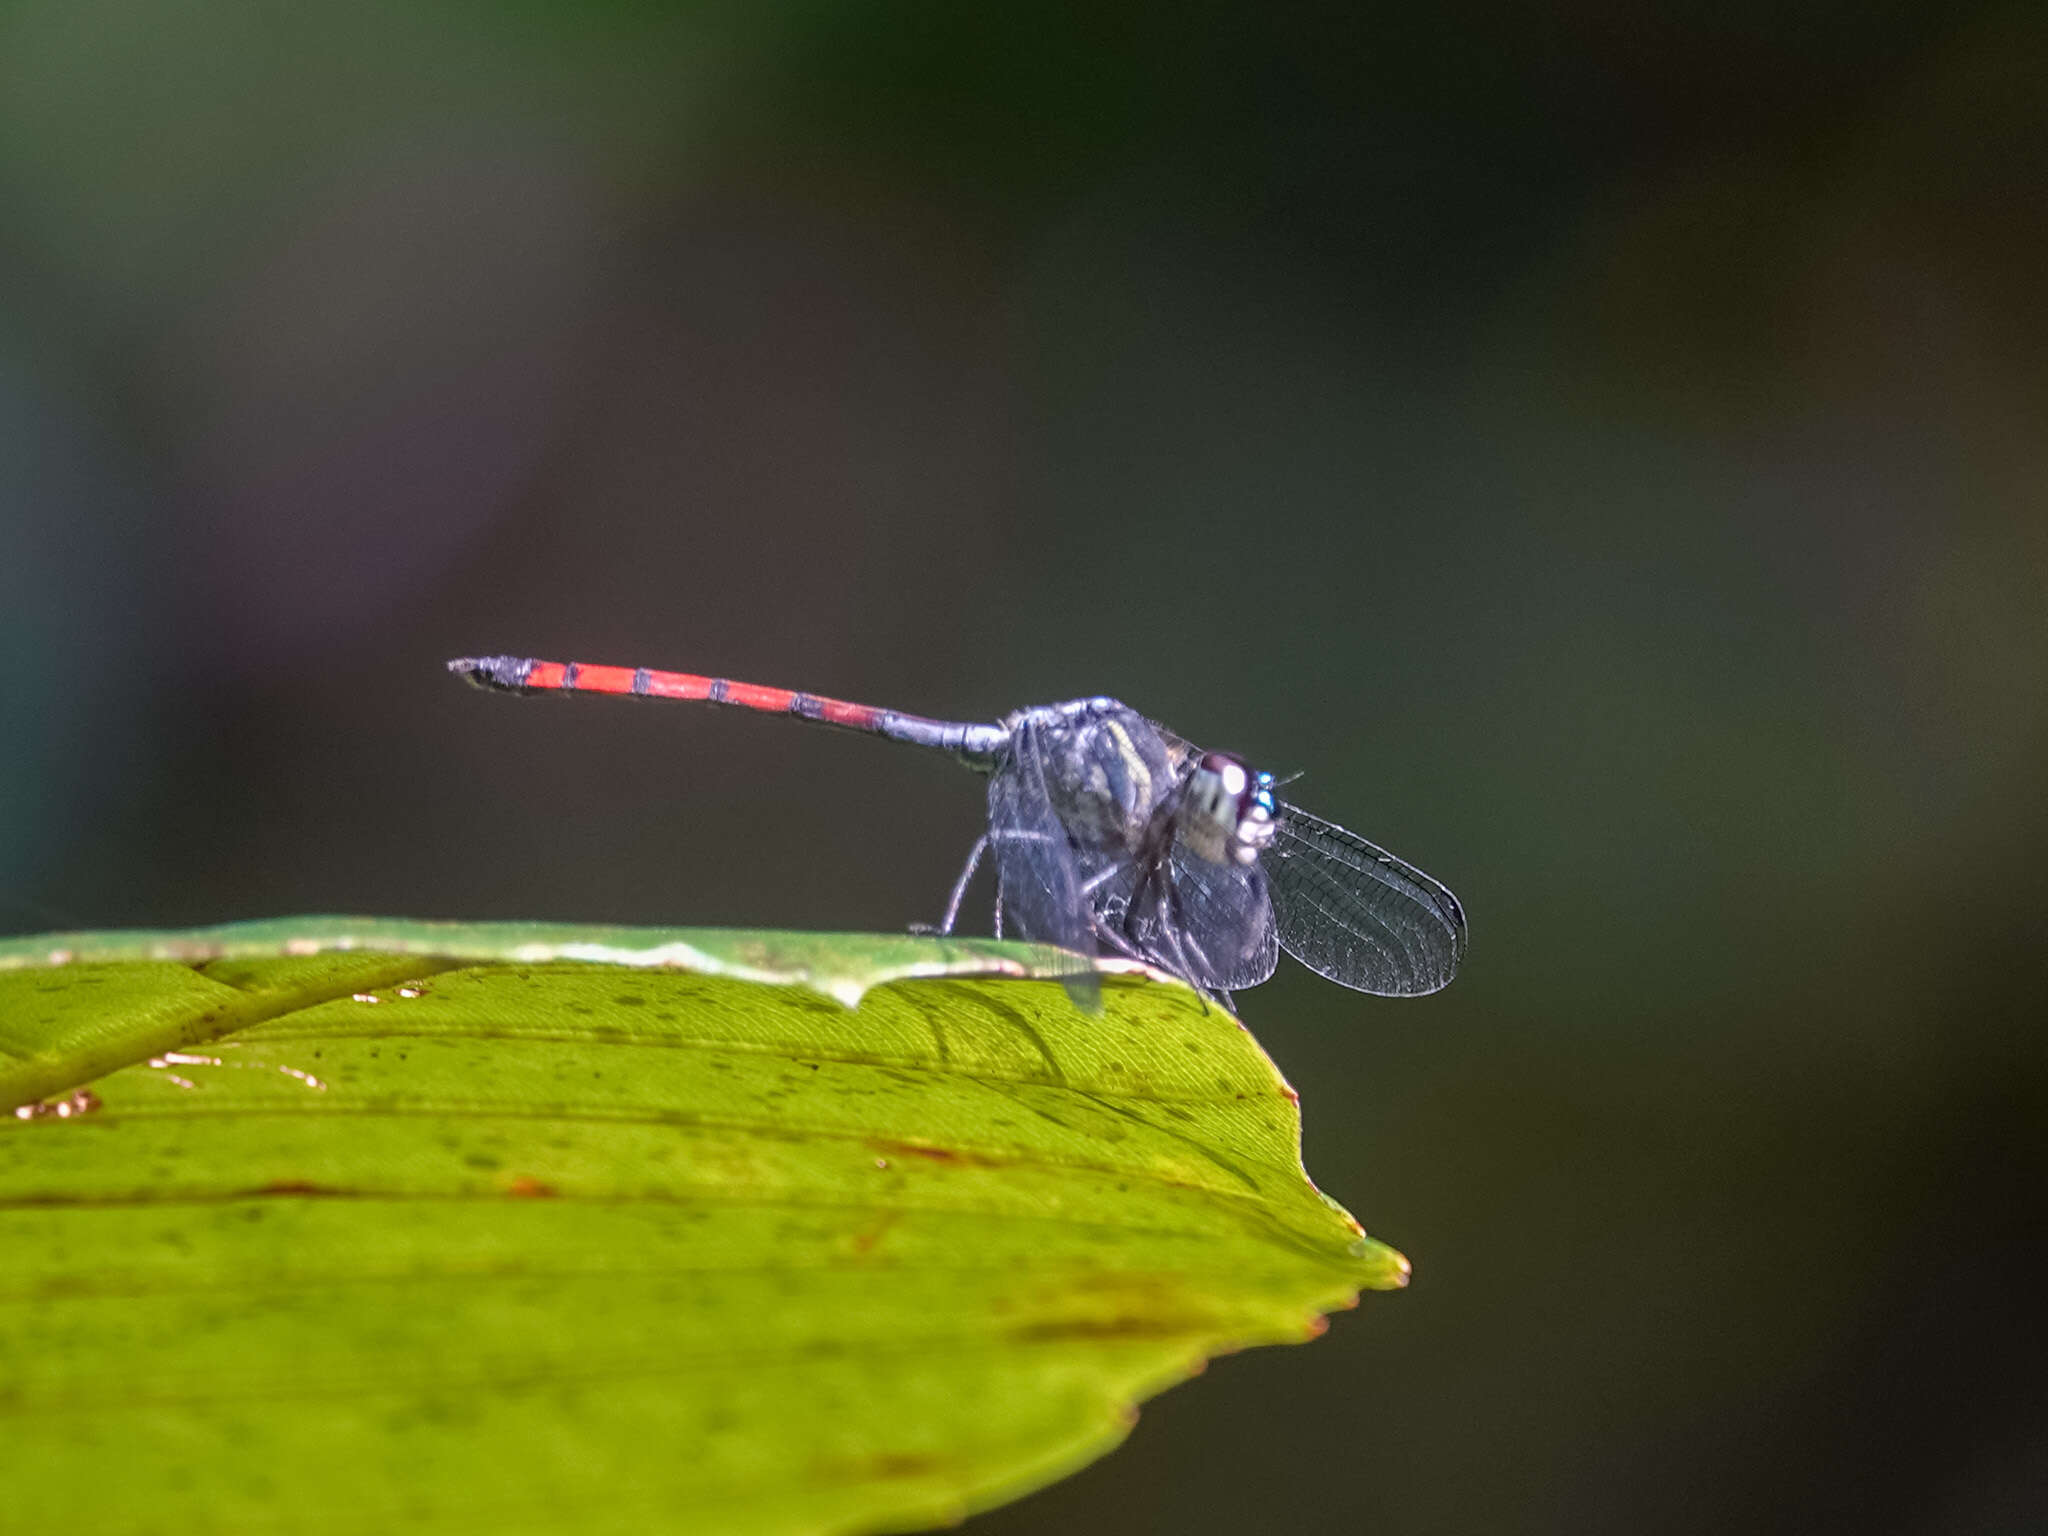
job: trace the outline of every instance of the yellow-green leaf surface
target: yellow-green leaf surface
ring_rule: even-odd
[[[1104,1452],[1126,1433],[1133,1405],[1224,1349],[1312,1337],[1325,1311],[1405,1280],[1407,1264],[1312,1188],[1300,1167],[1294,1095],[1240,1025],[1175,982],[1106,967],[1102,1014],[1079,1012],[1024,945],[895,937],[300,919],[184,932],[50,935],[0,944],[0,1216],[0,1506],[10,1527],[98,1532],[825,1532],[918,1529],[1027,1491]]]

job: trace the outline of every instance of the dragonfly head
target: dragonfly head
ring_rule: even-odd
[[[1253,771],[1237,757],[1212,751],[1203,755],[1191,772],[1183,793],[1178,830],[1193,852],[1212,863],[1253,864],[1274,839],[1276,807],[1272,774]]]

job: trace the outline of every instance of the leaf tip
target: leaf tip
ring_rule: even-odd
[[[1350,1245],[1350,1252],[1367,1266],[1368,1273],[1362,1282],[1365,1287],[1377,1290],[1398,1290],[1408,1286],[1413,1276],[1412,1264],[1405,1255],[1392,1247],[1368,1236],[1362,1235]]]

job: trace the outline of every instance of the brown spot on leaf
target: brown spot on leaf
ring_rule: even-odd
[[[556,1188],[530,1175],[522,1174],[512,1177],[507,1186],[507,1193],[516,1198],[555,1198],[559,1194]]]
[[[1011,1337],[1023,1343],[1053,1342],[1069,1340],[1122,1340],[1179,1337],[1202,1331],[1200,1326],[1181,1318],[1135,1314],[1117,1317],[1056,1319],[1022,1325],[1011,1331]]]
[[[879,1218],[855,1233],[850,1241],[855,1256],[864,1256],[870,1252],[884,1235],[903,1218],[900,1209],[882,1212]]]
[[[887,1479],[903,1479],[927,1476],[940,1471],[947,1465],[945,1458],[929,1453],[905,1451],[885,1451],[866,1457],[824,1460],[815,1465],[821,1480],[832,1482],[859,1483]]]
[[[937,1470],[943,1463],[941,1458],[927,1453],[894,1452],[881,1454],[869,1459],[868,1464],[874,1476],[897,1478],[921,1476]]]
[[[918,1143],[878,1139],[870,1139],[867,1145],[881,1152],[945,1164],[979,1167],[1005,1167],[1008,1160],[968,1150]]]

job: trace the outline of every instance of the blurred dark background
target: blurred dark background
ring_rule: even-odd
[[[1288,968],[1242,1008],[1304,1097],[1307,1163],[1324,1187],[1416,1261],[1415,1287],[1342,1318],[1317,1346],[1236,1356],[1153,1404],[1119,1454],[970,1528],[988,1532],[2036,1532],[2048,1524],[2042,915],[2048,639],[2048,13],[2026,4],[1086,5],[517,3],[444,5],[18,0],[0,14],[0,919],[7,929],[186,924],[308,911],[886,929],[933,916],[979,817],[979,785],[944,760],[730,712],[484,697],[443,674],[446,656],[508,651],[721,673],[951,716],[1110,691],[1194,737],[1306,775],[1297,796],[1440,874],[1473,915],[1470,966],[1447,994],[1409,1004],[1359,998]]]

